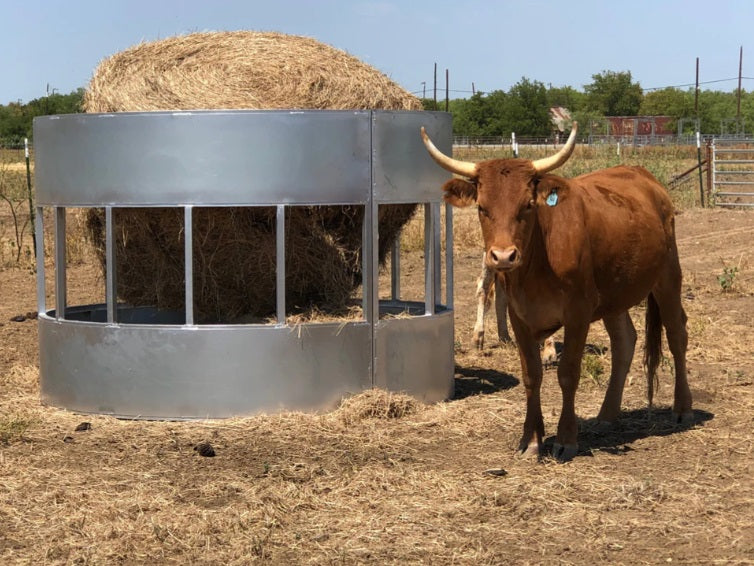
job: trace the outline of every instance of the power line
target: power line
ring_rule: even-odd
[[[672,85],[661,87],[652,87],[642,89],[645,91],[650,91],[661,90],[669,88],[675,88],[694,87],[696,83],[686,83],[688,84]],[[730,81],[734,81],[738,80],[738,77],[734,77],[730,78],[705,81],[700,81],[700,85],[720,83]],[[750,80],[754,80],[754,77],[743,77],[742,75],[741,79]]]
[[[641,89],[645,92],[661,90],[672,88],[678,89],[694,87],[696,83],[685,83],[687,84],[670,85],[659,87],[650,87]],[[483,94],[503,89],[493,89],[489,91],[454,89],[450,89],[449,92],[453,93],[474,94],[479,93]],[[704,81],[700,81],[699,85],[705,85],[714,84],[731,81],[737,81],[739,77],[733,77],[729,78]],[[424,87],[416,90],[410,91],[410,94],[419,95],[425,92]],[[741,76],[741,80],[754,80],[754,77]]]

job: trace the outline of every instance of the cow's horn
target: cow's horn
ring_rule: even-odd
[[[421,134],[425,147],[432,158],[442,167],[448,171],[468,178],[472,178],[476,177],[476,164],[472,162],[467,162],[454,159],[446,155],[436,148],[426,133],[425,129],[422,125],[421,130]]]
[[[555,154],[549,157],[536,160],[532,162],[535,169],[538,173],[545,173],[563,165],[571,155],[576,144],[577,122],[573,121],[570,135],[564,146]]]

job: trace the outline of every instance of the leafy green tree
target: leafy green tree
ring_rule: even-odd
[[[745,128],[748,135],[754,132],[754,93],[748,93],[743,90],[741,97],[741,115],[744,121]]]
[[[735,126],[729,122],[736,117],[737,105],[735,94],[718,91],[700,91],[699,98],[699,102],[701,125],[701,131],[705,133],[715,134],[730,133],[734,133]]]
[[[480,92],[465,100],[461,103],[456,103],[451,105],[454,121],[454,132],[461,135],[484,136],[502,135],[500,120],[501,110],[505,105],[506,95],[503,91],[494,91],[486,95]]]
[[[587,110],[595,111],[605,116],[636,116],[639,112],[644,95],[640,84],[633,82],[630,71],[620,72],[605,71],[601,73],[592,75],[593,83],[585,86],[585,91],[587,99]]]
[[[547,103],[549,107],[562,107],[567,109],[572,113],[581,111],[586,106],[586,95],[569,86],[563,87],[550,87],[547,91]]]
[[[671,116],[676,119],[694,116],[694,108],[693,91],[689,92],[682,91],[676,88],[670,87],[646,93],[642,101],[639,111],[639,115],[650,116]]]
[[[547,136],[552,130],[553,126],[550,117],[546,88],[541,82],[531,81],[524,77],[508,91],[508,102],[504,110],[505,123],[511,131],[523,136]]]
[[[16,103],[11,103],[6,106],[0,106],[0,138],[17,143],[22,141],[24,137],[32,138],[32,123],[34,118],[38,116],[60,114],[77,113],[82,111],[82,105],[84,90],[80,88],[68,94],[62,94],[54,93],[50,95],[32,100],[26,104]]]
[[[432,98],[420,98],[423,108],[423,110],[428,111],[437,111],[441,110],[441,106],[440,102],[436,101]]]
[[[15,144],[22,142],[24,137],[27,135],[28,123],[25,113],[24,105],[17,103],[11,103],[6,106],[0,106],[0,139]]]

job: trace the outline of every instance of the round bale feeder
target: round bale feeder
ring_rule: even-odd
[[[445,254],[442,258],[441,187],[445,175],[425,152],[418,132],[423,125],[442,150],[451,151],[451,115],[423,111],[348,110],[212,110],[107,113],[41,117],[34,120],[37,203],[36,225],[41,397],[44,403],[79,412],[149,419],[223,418],[286,410],[318,410],[332,408],[342,397],[375,387],[410,394],[429,403],[452,396],[454,375],[452,289],[452,214],[445,207]],[[193,236],[199,211],[219,207],[266,207],[273,211],[274,237],[270,266],[275,273],[274,316],[267,320],[204,321],[195,310],[197,252]],[[296,257],[287,238],[286,224],[291,208],[315,206],[361,207],[361,315],[349,319],[290,323],[286,316],[286,264]],[[154,304],[128,304],[118,298],[117,215],[123,210],[160,208],[183,218],[181,258],[166,258],[183,269],[184,305],[166,310]],[[424,205],[424,301],[400,299],[400,238],[390,252],[390,297],[379,298],[379,206],[399,204]],[[102,211],[105,239],[103,286],[104,304],[68,305],[66,285],[66,211]],[[51,233],[54,275],[45,283],[45,233]]]

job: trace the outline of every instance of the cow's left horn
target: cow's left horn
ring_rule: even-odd
[[[549,157],[536,160],[532,162],[535,169],[538,173],[545,173],[559,167],[565,163],[571,155],[576,144],[577,124],[575,120],[572,124],[572,129],[566,144],[555,154]]]
[[[476,177],[476,164],[472,162],[467,162],[454,159],[446,155],[436,148],[426,133],[425,129],[422,125],[421,130],[421,134],[425,147],[432,158],[442,167],[448,171],[468,178],[472,178]]]

